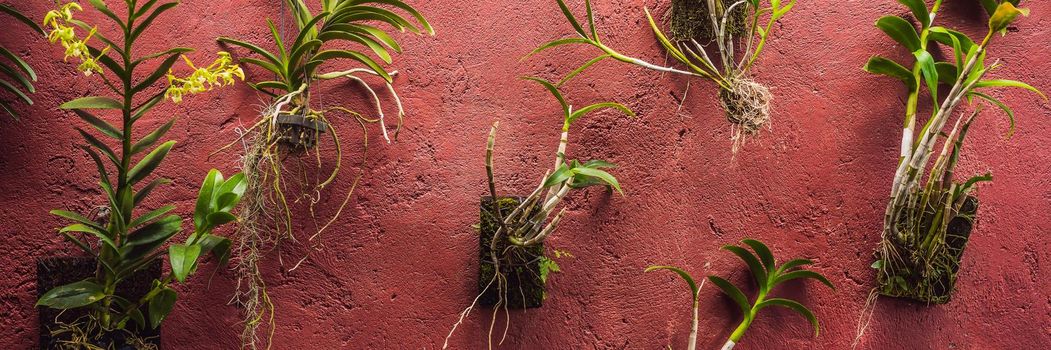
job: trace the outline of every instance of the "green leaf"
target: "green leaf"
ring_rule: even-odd
[[[131,223],[128,224],[128,227],[132,228],[151,222],[156,219],[162,216],[175,209],[175,205],[166,205],[134,219]]]
[[[30,27],[35,31],[41,34],[45,34],[44,33],[43,29],[32,19],[26,16],[10,6],[5,4],[0,4],[0,11],[9,15]]]
[[[910,87],[914,85],[914,77],[911,71],[903,66],[891,60],[877,56],[872,56],[863,69],[870,73],[892,77],[903,81],[909,85]]]
[[[63,104],[58,108],[63,109],[123,109],[124,107],[123,103],[111,98],[95,96],[90,96],[76,99]]]
[[[226,180],[217,191],[216,206],[215,210],[225,212],[232,210],[240,201],[247,187],[244,175],[240,173],[238,173]]]
[[[111,188],[109,177],[104,164],[97,152],[93,149],[87,146],[81,146],[81,149],[85,151],[92,159],[95,163],[100,177],[100,182],[103,188]],[[107,190],[108,195],[112,196],[112,191]]]
[[[929,29],[928,39],[953,47],[953,52],[955,59],[956,66],[961,67],[966,65],[966,56],[975,45],[973,41],[967,35],[960,32],[945,28],[936,26]]]
[[[75,114],[101,132],[106,135],[119,140],[123,139],[123,134],[115,127],[107,122],[100,119],[84,110],[78,109],[73,109]]]
[[[541,78],[533,77],[523,77],[523,79],[536,82],[540,84],[550,92],[558,101],[563,109],[564,115],[568,118],[570,114],[570,109],[568,104],[563,96],[556,86],[548,81]]]
[[[572,112],[567,122],[571,123],[587,114],[597,110],[606,108],[619,110],[630,117],[634,117],[635,113],[624,105],[612,102],[601,103],[593,104]]]
[[[371,38],[382,43],[389,48],[397,52],[402,52],[402,47],[388,34],[382,29],[359,23],[353,24],[336,24],[327,29],[319,36],[324,42],[336,38],[328,38],[333,34],[328,34],[331,32],[345,32],[354,33]]]
[[[215,212],[207,215],[207,230],[227,223],[236,221],[237,217],[231,213],[225,212]]]
[[[768,275],[761,262],[750,252],[743,248],[732,245],[726,245],[721,248],[730,251],[744,261],[748,266],[758,286],[764,291],[769,290],[770,284],[769,286]]]
[[[16,64],[22,72],[29,76],[31,80],[35,81],[38,79],[36,74],[29,64],[17,55],[5,48],[0,45],[0,55],[8,59]]]
[[[870,267],[874,269],[881,269],[883,265],[883,260],[877,260],[871,264]]]
[[[56,309],[68,309],[81,307],[90,305],[106,297],[103,287],[90,280],[83,280],[54,288],[47,292],[37,301],[36,306],[44,306]]]
[[[169,247],[169,256],[173,274],[180,283],[185,283],[185,279],[194,269],[198,258],[201,252],[201,245],[190,245],[174,244]]]
[[[179,59],[180,55],[178,54],[171,54],[170,56],[163,60],[161,64],[157,67],[151,75],[144,79],[133,88],[133,93],[138,93],[148,88],[160,79],[167,76],[175,62]]]
[[[917,51],[922,48],[918,34],[913,26],[905,20],[896,16],[885,16],[876,21],[876,26],[897,42],[903,45],[910,51]]]
[[[992,32],[1004,32],[1010,24],[1016,20],[1019,15],[1028,16],[1030,10],[1016,8],[1011,2],[1004,1],[997,7],[995,12],[990,16],[989,23],[989,27]]]
[[[102,242],[114,249],[117,249],[117,245],[108,235],[104,230],[100,230],[94,227],[88,225],[82,224],[74,224],[64,227],[59,230],[59,233],[76,232],[88,233],[93,235],[99,239]]]
[[[543,185],[545,187],[550,187],[561,184],[567,180],[572,176],[572,172],[569,166],[563,163],[555,172],[548,176]]]
[[[983,7],[987,12],[987,14],[991,15],[995,12],[997,8],[999,3],[1002,0],[979,0],[979,1]]]
[[[698,297],[699,293],[699,288],[697,284],[690,274],[683,270],[679,268],[672,266],[650,266],[645,269],[645,272],[649,272],[659,270],[667,270],[675,273],[679,275],[688,285],[691,291],[691,295],[694,301],[696,301]]]
[[[166,3],[158,7],[133,30],[131,38],[133,41],[139,38],[145,30],[149,28],[153,21],[160,15],[166,11],[178,5],[178,2],[173,2],[169,3]]]
[[[1033,92],[1037,94],[1046,100],[1049,98],[1042,92],[1036,88],[1030,85],[1023,82],[1011,80],[997,79],[993,80],[982,80],[977,82],[974,86],[975,88],[992,87],[1009,87],[1022,88]]]
[[[968,95],[971,96],[975,96],[983,99],[993,104],[998,107],[1005,112],[1009,119],[1009,129],[1006,138],[1011,138],[1015,131],[1015,115],[1012,109],[1004,103],[993,97],[986,94],[975,91],[971,91]]]
[[[791,309],[806,317],[813,327],[814,329],[814,336],[819,335],[819,325],[817,319],[811,311],[801,304],[791,300],[780,298],[771,298],[757,305],[757,308],[761,309],[770,306],[779,306]]]
[[[150,325],[155,330],[173,309],[177,296],[176,290],[166,287],[158,287],[162,290],[149,300],[149,317]]]
[[[576,167],[572,169],[573,173],[601,180],[601,182],[612,187],[623,196],[624,194],[616,178],[607,172],[599,169],[580,167]]]
[[[126,25],[115,13],[110,10],[102,0],[89,0],[89,3],[97,10],[102,13],[107,17],[111,19],[123,29]]]
[[[774,271],[775,267],[775,259],[770,249],[766,245],[759,241],[752,239],[745,239],[741,241],[752,248],[758,256],[765,267],[766,271],[770,272]]]
[[[68,241],[72,243],[82,250],[86,255],[91,256],[95,256],[97,253],[93,251],[91,247],[82,241],[78,239],[69,233],[62,233],[63,237]]]
[[[176,48],[172,48],[161,52],[159,52],[142,57],[136,60],[132,64],[132,66],[137,66],[143,62],[161,57],[171,55],[190,53],[196,50],[191,48],[179,47]]]
[[[560,87],[576,76],[580,74],[588,68],[593,65],[607,58],[612,56],[608,54],[604,54],[593,59],[585,63],[568,74],[559,81],[556,85],[556,87]]]
[[[160,127],[149,134],[145,136],[133,145],[132,150],[132,154],[136,154],[141,152],[151,146],[158,141],[158,139],[167,133],[174,124],[175,120],[174,118],[169,121]]]
[[[206,176],[199,191],[198,198],[196,202],[193,220],[196,228],[205,226],[208,215],[215,211],[216,190],[223,185],[223,176],[217,169],[212,169]]]
[[[282,60],[288,57],[288,52],[285,47],[284,42],[278,30],[274,24],[270,19],[267,19],[267,23],[270,30],[273,38],[278,50],[279,56]]]
[[[36,91],[29,77],[16,70],[15,68],[10,66],[7,62],[0,61],[0,71],[12,79],[17,80],[20,85],[24,88],[31,93],[35,93]]]
[[[318,23],[328,17],[330,13],[328,12],[322,12],[312,18],[299,27],[302,29],[308,28],[311,30],[300,30],[299,34],[291,46],[291,51],[294,52],[305,43],[315,40],[316,34],[316,30],[314,29]],[[294,60],[290,60],[290,62],[294,62]]]
[[[564,38],[551,41],[543,44],[538,47],[522,58],[526,59],[543,51],[552,48],[569,44],[592,44],[591,40],[584,38],[577,38]]]
[[[159,178],[152,181],[134,194],[134,204],[139,205],[157,186],[162,185],[170,184],[171,180],[163,178]]]
[[[129,318],[134,321],[136,326],[142,329],[146,327],[146,322],[145,318],[143,314],[140,310],[135,308],[128,309]]]
[[[959,77],[957,68],[954,64],[946,62],[936,62],[935,65],[938,75],[939,82],[945,84],[949,85],[953,85]]]
[[[253,52],[263,57],[271,64],[275,66],[281,65],[280,60],[274,54],[251,43],[226,37],[220,37],[216,40],[221,43],[229,44],[241,47]]]
[[[218,261],[220,265],[224,265],[229,261],[232,243],[228,238],[205,233],[200,239],[200,245],[202,249],[201,254],[211,253]]]
[[[90,226],[97,229],[101,231],[106,229],[99,223],[89,219],[81,214],[69,211],[59,210],[51,210],[50,214],[54,215],[71,220],[86,225]]]
[[[262,60],[251,58],[241,58],[240,60],[241,62],[258,66],[276,75],[280,78],[285,79],[288,74],[281,67],[274,65]],[[282,88],[286,88],[283,85]]]
[[[176,141],[169,141],[162,144],[149,153],[141,160],[129,171],[128,175],[130,183],[134,184],[142,180],[158,167],[159,163],[164,159],[167,154],[174,145]]]
[[[774,286],[791,280],[798,279],[803,279],[808,278],[817,280],[829,287],[835,289],[834,285],[825,277],[819,273],[813,271],[807,270],[799,270],[795,271],[789,272],[779,276],[774,282]]]
[[[96,149],[103,153],[114,165],[119,167],[121,163],[112,149],[100,140],[83,130],[79,128],[74,128],[88,143]]]
[[[585,38],[588,38],[583,28],[574,16],[563,0],[556,0],[562,12],[578,34]]]
[[[133,122],[138,120],[164,99],[165,91],[167,90],[162,90],[154,96],[141,105],[137,107],[133,110],[132,117]]]
[[[937,69],[934,58],[929,52],[920,50],[913,53],[916,58],[919,65],[926,84],[931,93],[933,99],[937,100],[938,90],[938,82],[939,82]]]
[[[27,104],[32,105],[33,102],[28,96],[6,81],[0,79],[0,87],[4,87],[4,90],[9,91],[15,94],[20,98]]]
[[[377,63],[369,57],[357,52],[346,50],[326,50],[318,53],[313,59],[314,60],[326,61],[331,59],[346,58],[354,60],[364,64],[389,83],[393,81],[389,74]]]
[[[923,0],[896,0],[900,3],[904,5],[909,8],[913,15],[917,20],[921,22],[924,28],[929,27],[931,23],[930,15],[927,7]]]
[[[599,160],[591,160],[583,164],[582,166],[588,168],[600,169],[605,168],[616,168],[617,166],[616,164],[612,163],[603,160]]]
[[[435,32],[431,25],[424,17],[421,13],[414,8],[401,1],[395,0],[370,0],[365,2],[387,4],[399,8],[407,12],[415,18],[426,32],[431,35],[435,35]]]
[[[966,190],[970,189],[972,187],[976,184],[980,182],[991,182],[993,179],[992,174],[987,172],[986,174],[974,176],[970,178],[962,185],[961,184],[961,189]]]
[[[787,262],[777,269],[775,275],[779,275],[794,268],[799,267],[804,265],[808,265],[813,264],[813,261],[806,259],[794,259],[788,262]]]
[[[742,291],[731,283],[717,276],[708,276],[709,281],[716,285],[721,291],[732,299],[739,307],[744,315],[749,315],[751,307],[750,303]]]
[[[594,19],[594,15],[590,1],[591,0],[585,0],[587,20],[592,37],[596,42],[600,41],[597,32]]]
[[[176,215],[170,215],[159,220],[144,226],[132,232],[129,236],[126,245],[131,247],[140,246],[158,246],[172,237],[181,229],[181,223],[182,219]]]

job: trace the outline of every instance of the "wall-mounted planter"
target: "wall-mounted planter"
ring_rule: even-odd
[[[96,263],[94,257],[50,257],[37,259],[37,280],[38,298],[48,291],[55,287],[83,280],[95,276]],[[59,324],[71,324],[88,315],[88,310],[83,308],[66,310],[59,310],[39,306],[39,322],[40,350],[59,349],[57,342],[69,339],[67,333],[52,334],[64,328]],[[156,260],[146,268],[140,271],[119,285],[115,294],[136,302],[150,291],[154,280],[161,278],[162,268],[162,260]],[[92,340],[93,344],[104,349],[129,350],[138,350],[133,346],[128,344],[127,332],[110,332]],[[143,329],[138,329],[131,321],[127,328],[135,333],[137,338],[160,349],[160,329],[151,329],[148,325]],[[141,311],[148,319],[148,309],[144,306]]]
[[[945,241],[946,251],[933,259],[937,266],[930,269],[919,267],[912,268],[913,273],[909,275],[900,275],[880,280],[880,293],[887,296],[911,299],[929,304],[944,304],[949,302],[955,285],[962,257],[974,225],[976,218],[979,202],[976,197],[968,196],[960,208],[958,215],[950,221],[947,228]],[[933,272],[924,276],[923,271]]]
[[[295,149],[299,150],[310,149],[316,147],[319,135],[327,131],[329,127],[328,124],[316,118],[312,118],[302,114],[286,114],[282,113],[277,116],[276,120],[278,141]]]
[[[546,292],[544,282],[541,278],[540,263],[544,250],[543,244],[527,248],[507,249],[508,243],[505,236],[496,243],[496,251],[501,263],[500,271],[507,277],[507,286],[501,291],[495,282],[486,289],[493,277],[495,272],[491,254],[492,240],[499,227],[499,222],[494,216],[494,202],[492,197],[482,197],[480,207],[480,218],[479,255],[480,263],[479,292],[484,291],[477,302],[484,306],[495,306],[501,298],[501,292],[508,308],[515,309],[541,308]],[[497,202],[503,215],[509,215],[524,198],[519,197],[501,197]]]

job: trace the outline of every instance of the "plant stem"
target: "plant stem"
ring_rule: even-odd
[[[688,343],[688,350],[696,350],[696,346],[698,333],[699,317],[699,302],[695,296],[692,309],[693,315],[692,325]]]
[[[742,321],[730,336],[722,349],[727,350],[731,349],[738,343],[750,326],[759,310],[758,307],[765,299],[767,291],[760,289],[759,293],[756,300],[752,305],[752,307],[744,317]]]

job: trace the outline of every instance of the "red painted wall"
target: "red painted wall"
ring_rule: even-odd
[[[573,253],[550,283],[550,297],[541,309],[514,313],[503,349],[633,349],[684,348],[689,329],[689,296],[684,284],[669,274],[643,274],[647,264],[675,264],[700,275],[708,261],[712,272],[743,283],[747,277],[742,262],[717,248],[750,236],[768,241],[779,258],[808,257],[839,287],[834,293],[814,283],[788,285],[780,292],[810,305],[822,322],[822,335],[813,339],[803,318],[783,309],[764,312],[740,345],[740,349],[847,349],[874,276],[869,266],[897,156],[905,91],[897,82],[860,71],[869,55],[909,56],[871,25],[880,15],[908,13],[892,0],[872,1],[803,1],[782,21],[754,73],[776,94],[773,128],[731,160],[728,128],[710,84],[695,79],[680,112],[676,105],[689,80],[612,62],[601,63],[565,89],[576,104],[608,100],[624,102],[640,114],[635,120],[604,113],[576,124],[569,156],[606,159],[622,165],[615,172],[628,193],[623,198],[597,188],[572,194],[566,204],[571,210],[549,245]],[[274,349],[436,349],[477,290],[477,240],[469,226],[478,220],[478,197],[485,195],[484,144],[490,123],[501,120],[496,171],[502,193],[525,194],[549,165],[560,123],[557,105],[538,86],[515,79],[526,74],[555,79],[598,53],[588,48],[559,50],[522,63],[518,59],[539,44],[572,33],[552,1],[438,1],[413,1],[437,27],[437,37],[398,36],[407,49],[393,65],[403,73],[395,82],[410,113],[398,143],[381,144],[375,126],[364,180],[352,204],[318,249],[290,246],[281,250],[284,267],[274,257],[264,269],[278,310]],[[882,298],[861,349],[956,349],[1051,348],[1051,294],[1047,291],[1051,223],[1051,106],[1024,92],[996,93],[1018,111],[1018,133],[1006,141],[1007,119],[996,113],[985,113],[972,131],[959,174],[993,171],[996,183],[982,187],[980,220],[965,256],[957,292],[951,305],[928,307]],[[53,231],[61,222],[46,213],[51,208],[85,209],[101,202],[91,161],[74,147],[81,142],[71,127],[82,123],[73,115],[55,110],[58,103],[92,92],[99,80],[79,78],[71,65],[61,63],[62,51],[5,20],[1,42],[28,56],[42,77],[34,106],[20,108],[27,116],[20,123],[4,119],[0,128],[0,316],[0,348],[21,349],[37,346],[34,258],[75,252]],[[236,154],[205,157],[235,137],[234,127],[254,119],[260,97],[242,85],[155,110],[140,126],[155,127],[173,115],[181,117],[169,136],[180,141],[159,173],[178,182],[154,201],[175,201],[188,213],[200,178],[212,167],[235,172]],[[279,16],[279,0],[204,1],[186,0],[143,39],[141,53],[176,44],[202,49],[193,58],[210,62],[219,34],[265,41],[264,18]],[[167,349],[234,349],[240,332],[238,308],[227,304],[234,286],[232,274],[208,265],[187,285],[178,287],[182,297],[163,329]],[[991,51],[1006,65],[994,75],[1026,81],[1051,92],[1051,79],[1045,74],[1051,55],[1051,3],[1031,0],[1032,16],[1019,23],[1018,32],[995,42]],[[601,0],[594,2],[605,41],[622,52],[660,63],[665,57],[646,25],[641,1]],[[701,349],[717,348],[740,319],[732,304],[709,285],[702,293]],[[970,1],[948,1],[938,22],[978,36],[986,19]],[[453,349],[484,349],[490,310],[479,310],[452,339]],[[353,85],[330,84],[329,102],[346,101],[362,111],[370,109]],[[40,19],[51,1],[7,1]],[[319,205],[323,214],[332,212],[347,189],[337,186]],[[346,145],[361,141],[351,121],[342,121]],[[306,253],[309,257],[297,270],[289,272],[290,263]],[[669,1],[645,2],[663,14]],[[338,181],[346,186],[355,173],[346,170]]]

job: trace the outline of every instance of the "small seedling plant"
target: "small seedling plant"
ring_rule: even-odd
[[[23,102],[29,105],[33,104],[32,99],[27,95],[36,92],[33,83],[37,81],[36,71],[23,59],[6,47],[0,46],[0,67],[0,90],[12,97],[16,97]],[[43,30],[37,23],[9,5],[0,4],[0,12],[32,28],[34,32],[44,34]],[[6,98],[0,99],[0,108],[13,119],[18,120],[19,116],[13,106],[13,102]]]
[[[797,312],[806,318],[814,328],[814,336],[819,335],[819,325],[816,317],[808,308],[796,301],[784,298],[770,297],[772,291],[778,286],[789,281],[799,279],[815,279],[835,290],[831,282],[819,273],[804,268],[814,262],[807,259],[794,259],[779,265],[767,245],[757,240],[746,239],[742,241],[751,251],[744,247],[733,245],[727,245],[722,248],[736,255],[746,263],[758,288],[758,293],[752,302],[741,289],[725,279],[712,275],[707,278],[736,303],[743,315],[743,320],[730,336],[721,349],[730,350],[739,342],[758,315],[760,311],[768,307],[775,306],[787,308]],[[699,318],[699,294],[704,285],[704,280],[699,284],[683,269],[671,266],[649,266],[645,272],[664,270],[674,272],[688,284],[693,298],[693,323],[688,345],[689,350],[696,349]]]
[[[400,0],[320,0],[320,12],[312,13],[304,0],[285,0],[284,4],[291,8],[297,32],[285,37],[270,19],[267,24],[276,48],[270,51],[254,43],[221,36],[218,42],[246,49],[254,56],[241,58],[241,63],[260,68],[272,76],[250,83],[254,89],[268,96],[271,101],[254,124],[242,130],[239,138],[221,150],[240,144],[244,146],[242,165],[248,185],[245,208],[234,253],[240,283],[235,300],[245,309],[242,342],[247,347],[255,349],[261,344],[257,331],[266,319],[272,329],[273,307],[258,268],[267,250],[278,246],[284,241],[298,242],[292,229],[298,218],[291,205],[301,202],[310,203],[310,221],[316,221],[314,204],[321,202],[321,194],[334,183],[342,168],[343,151],[337,126],[338,122],[350,119],[362,129],[362,167],[368,150],[368,130],[365,124],[378,123],[386,142],[396,139],[405,111],[392,83],[397,71],[389,71],[380,63],[391,64],[393,53],[402,53],[402,46],[388,34],[389,30],[434,35],[434,30],[418,10]],[[313,93],[322,81],[344,79],[354,82],[370,96],[376,108],[375,119],[341,105],[323,105]],[[287,155],[301,155],[311,150],[315,152],[317,166],[321,168],[322,152],[318,144],[320,135],[327,132],[331,137],[335,163],[327,177],[317,182],[290,172],[284,166]],[[364,76],[380,77],[397,107],[397,128],[390,134],[379,94],[365,81]],[[308,239],[312,242],[337,220],[350,200],[363,173],[363,168],[354,179],[338,209]],[[333,70],[336,61],[349,61],[359,66],[348,70]],[[296,188],[303,190],[297,193],[287,192]]]
[[[74,2],[66,3],[46,15],[44,22],[52,42],[60,43],[66,50],[66,59],[79,61],[79,71],[102,81],[98,89],[110,92],[110,96],[87,96],[64,103],[59,108],[70,110],[93,128],[94,132],[75,127],[88,145],[81,147],[95,163],[106,204],[93,214],[54,209],[51,213],[69,221],[58,233],[97,262],[95,277],[54,288],[40,298],[36,305],[59,309],[88,308],[91,316],[76,327],[96,330],[103,333],[158,326],[173,308],[178,295],[170,284],[185,282],[197,269],[201,260],[209,254],[224,264],[232,241],[214,233],[217,228],[237,220],[233,212],[246,188],[242,174],[225,179],[217,170],[210,171],[202,184],[192,217],[192,227],[184,241],[167,244],[183,231],[183,217],[172,212],[177,208],[170,204],[147,210],[144,204],[149,195],[172,181],[151,175],[170,152],[176,141],[161,141],[175,122],[175,117],[139,138],[132,133],[138,123],[148,119],[151,110],[178,89],[186,89],[185,93],[197,93],[233,83],[241,74],[237,66],[231,64],[229,57],[221,54],[216,63],[206,68],[195,68],[190,77],[178,78],[171,70],[173,65],[193,49],[175,48],[140,56],[135,53],[135,43],[161,15],[178,4],[125,0],[126,10],[120,15],[102,1],[91,0],[90,5],[120,28],[119,41],[98,31],[97,27],[73,18],[82,7]],[[139,300],[129,300],[115,292],[121,283],[166,254],[171,271],[153,281],[152,288]],[[79,339],[88,343],[74,345],[94,348],[89,339]],[[144,74],[139,72],[156,64]],[[117,119],[116,125],[106,119]],[[167,88],[158,89],[159,82]]]
[[[504,206],[499,204],[495,181],[493,160],[498,122],[492,126],[486,146],[486,171],[490,196],[497,202],[492,207],[492,217],[496,219],[497,226],[487,249],[483,251],[489,258],[481,263],[490,265],[494,273],[470,306],[463,311],[446,338],[443,348],[449,348],[449,341],[458,326],[464,322],[481,298],[492,288],[496,289],[498,298],[493,308],[493,316],[489,329],[488,340],[489,348],[493,347],[493,334],[499,309],[503,308],[507,317],[503,334],[497,344],[502,344],[510,326],[509,307],[519,307],[508,303],[508,293],[519,293],[508,287],[508,274],[512,267],[538,260],[547,264],[548,272],[558,269],[551,259],[544,255],[542,245],[555,231],[566,212],[566,207],[558,209],[559,205],[571,190],[595,186],[606,186],[622,194],[620,185],[616,178],[603,169],[615,168],[614,164],[601,160],[579,161],[566,158],[570,128],[573,122],[599,110],[612,109],[631,117],[635,116],[634,112],[622,104],[611,102],[597,103],[575,110],[554,83],[538,78],[530,77],[525,79],[541,84],[558,102],[562,111],[563,125],[559,143],[555,153],[554,170],[547,170],[534,191],[505,213]],[[538,277],[544,283],[547,279],[546,272],[542,271]]]
[[[743,0],[725,5],[722,0],[707,0],[708,7],[718,11],[708,11],[712,29],[716,28],[715,46],[718,55],[714,61],[705,50],[705,46],[693,39],[673,42],[662,32],[647,8],[645,10],[650,26],[659,42],[664,47],[671,58],[680,63],[683,68],[678,68],[659,65],[622,54],[603,43],[597,30],[590,0],[585,0],[587,27],[581,24],[563,0],[556,0],[563,14],[574,29],[577,36],[550,41],[538,47],[530,55],[559,46],[578,44],[593,46],[603,53],[567,74],[557,85],[563,84],[595,64],[606,59],[612,59],[661,72],[680,74],[710,80],[720,87],[719,99],[731,126],[732,151],[736,153],[748,136],[756,134],[770,121],[770,101],[772,97],[768,88],[752,79],[749,74],[750,69],[759,57],[776,22],[787,14],[795,6],[795,0],[783,3],[779,0],[769,1],[769,6],[764,6],[761,0]],[[731,25],[733,14],[745,8],[747,28],[743,52],[734,50],[736,40],[734,31],[726,29]]]
[[[873,56],[864,68],[868,72],[895,78],[904,82],[909,92],[906,107],[901,143],[901,153],[884,218],[882,237],[873,267],[878,270],[878,292],[884,295],[910,298],[929,303],[948,303],[955,282],[961,257],[976,215],[978,200],[971,194],[979,182],[992,181],[988,172],[957,183],[954,174],[968,129],[982,110],[981,101],[1001,109],[1010,120],[1009,138],[1014,129],[1015,113],[1005,103],[988,94],[988,89],[1006,87],[1023,88],[1044,96],[1041,92],[1029,85],[1018,81],[986,78],[988,74],[1000,66],[999,60],[988,64],[987,48],[998,33],[1005,34],[1007,27],[1019,17],[1028,14],[1028,10],[1016,8],[1010,1],[998,4],[989,19],[987,34],[977,43],[963,33],[933,23],[943,1],[935,1],[930,8],[921,0],[901,0],[920,24],[918,29],[904,18],[888,15],[879,19],[875,25],[898,43],[912,52],[915,59],[911,69],[884,57]],[[917,129],[920,100],[929,97],[934,110],[921,128]],[[952,51],[944,61],[937,60],[931,53],[939,44]],[[976,107],[963,113],[955,113],[964,102],[975,102]],[[929,96],[921,94],[925,86]]]

